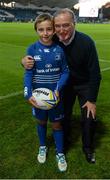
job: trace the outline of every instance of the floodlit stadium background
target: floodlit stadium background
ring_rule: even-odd
[[[22,9],[26,9],[37,10],[33,12],[36,15],[40,14],[43,12],[49,12],[52,14],[57,10],[60,8],[63,8],[68,7],[75,11],[78,17],[99,17],[101,19],[103,15],[103,17],[110,19],[110,0],[78,0],[65,0],[65,2],[64,2],[61,0],[47,0],[49,1],[43,0],[44,1],[37,0],[39,1],[31,0],[25,1],[21,0],[17,1],[3,0],[5,1],[0,1],[0,20],[3,21],[7,20],[10,21],[23,20],[23,18],[20,18],[22,19],[16,17],[16,13],[6,8],[16,8],[17,11],[17,8]],[[24,13],[27,14],[28,18],[27,19],[25,16],[24,21],[29,20],[29,16],[28,12]],[[34,17],[30,17],[30,20],[34,20],[36,18]],[[11,17],[7,17],[9,16],[13,16],[13,18]]]
[[[86,14],[79,16],[79,6],[78,1],[70,0],[19,0],[15,3],[8,0],[0,1],[0,179],[110,179],[110,92],[110,48],[110,1],[104,2],[104,5],[99,6],[98,11],[98,16],[90,17]],[[101,70],[102,79],[97,104],[97,130],[95,139],[96,139],[96,165],[88,164],[85,160],[85,158],[82,152],[81,143],[81,138],[80,115],[78,102],[76,102],[73,113],[73,118],[71,130],[72,130],[70,138],[71,142],[70,147],[68,144],[68,151],[66,155],[68,166],[68,171],[64,173],[58,173],[57,166],[55,159],[55,149],[53,141],[51,125],[52,124],[48,123],[47,141],[48,151],[48,156],[46,164],[42,165],[39,164],[36,159],[39,143],[36,134],[36,122],[31,113],[31,106],[24,100],[23,93],[23,78],[24,70],[21,64],[21,58],[25,56],[26,50],[29,45],[37,40],[37,35],[34,30],[33,25],[34,20],[37,15],[43,12],[49,12],[52,14],[58,9],[64,7],[70,7],[75,13],[77,22],[76,25],[76,30],[80,31],[87,34],[94,39],[97,48]],[[100,0],[92,0],[88,3],[92,3],[92,9],[96,8],[96,2],[103,2]],[[83,0],[83,2],[87,3],[88,0]]]

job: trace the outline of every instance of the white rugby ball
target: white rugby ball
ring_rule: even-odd
[[[57,98],[55,94],[52,90],[45,88],[38,88],[34,90],[33,90],[32,94],[34,97],[36,101],[38,106],[39,106],[39,109],[48,110],[54,108],[57,103]]]

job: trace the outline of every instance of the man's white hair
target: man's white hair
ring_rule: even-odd
[[[54,18],[61,14],[68,14],[66,13],[70,14],[73,21],[73,22],[77,21],[75,19],[75,15],[73,11],[71,9],[67,8],[62,8],[64,9],[59,9],[59,10],[55,12],[53,16],[54,16]]]

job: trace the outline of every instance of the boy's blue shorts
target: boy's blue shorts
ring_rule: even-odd
[[[32,108],[32,112],[33,116],[37,118],[39,120],[43,121],[47,121],[48,119],[52,122],[54,122],[61,121],[64,117],[64,110],[62,102],[60,101],[57,106],[49,110],[42,110],[34,107]]]

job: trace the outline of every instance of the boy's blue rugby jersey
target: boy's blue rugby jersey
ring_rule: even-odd
[[[29,47],[27,51],[27,55],[29,55],[33,57],[35,61],[34,67],[30,70],[26,70],[25,72],[24,79],[24,95],[28,100],[32,95],[32,90],[36,89],[37,88],[47,88],[53,90],[53,91],[56,90],[60,91],[65,84],[69,76],[69,72],[66,60],[65,55],[62,48],[58,45],[54,43],[53,44],[48,46],[44,45],[39,41],[38,41],[30,46]]]

